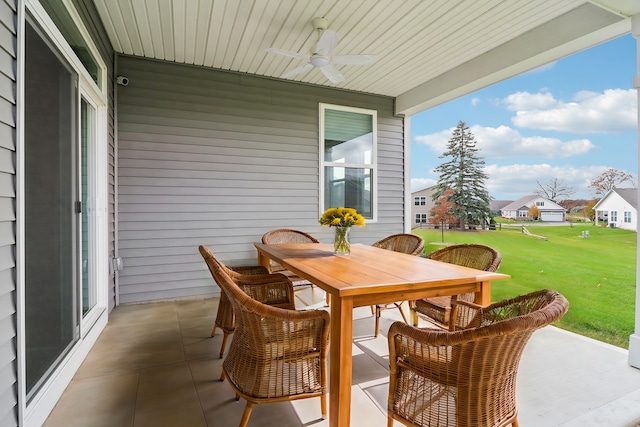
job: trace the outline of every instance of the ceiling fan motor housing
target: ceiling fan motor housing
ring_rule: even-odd
[[[329,64],[330,63],[330,59],[328,56],[319,54],[313,54],[310,59],[310,63],[316,67],[323,67]]]
[[[312,20],[312,24],[315,30],[323,30],[327,29],[328,25],[328,20],[323,17],[317,17]]]

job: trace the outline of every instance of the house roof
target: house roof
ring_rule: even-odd
[[[433,193],[434,189],[435,191],[436,186],[435,185],[433,186],[425,187],[418,190],[411,192],[412,196],[417,195],[421,195]]]
[[[637,194],[638,190],[635,188],[614,188],[613,190],[618,194],[626,201],[635,208],[637,209],[638,205],[637,204]]]
[[[508,204],[500,209],[503,211],[508,211],[524,209],[528,209],[534,200],[544,200],[552,205],[540,206],[537,208],[541,211],[548,211],[561,210],[566,212],[566,209],[565,209],[551,200],[547,198],[535,194],[533,195],[528,195]]]
[[[503,209],[506,206],[513,202],[514,201],[506,200],[490,200],[490,209],[494,211],[499,211]]]
[[[610,194],[615,193],[617,194],[628,203],[637,210],[638,206],[637,202],[638,198],[637,195],[638,189],[634,188],[613,188],[606,193],[594,207],[594,210],[607,199]]]
[[[392,0],[200,0],[178,1],[140,0],[133,1],[93,0],[114,49],[118,53],[276,78],[306,63],[303,59],[266,52],[269,47],[305,54],[310,53],[317,40],[317,33],[311,24],[313,18],[324,17],[340,38],[334,55],[375,54],[380,58],[372,66],[339,65],[338,70],[346,77],[342,83],[332,83],[316,68],[289,78],[296,81],[394,97],[397,114],[414,114],[505,79],[630,32],[632,15],[640,13],[640,2],[628,0],[535,0],[488,1]]]

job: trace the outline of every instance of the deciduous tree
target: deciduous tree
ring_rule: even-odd
[[[534,194],[544,197],[558,203],[564,199],[575,193],[574,188],[569,186],[564,183],[562,179],[554,178],[554,179],[545,184],[543,184],[536,180],[538,187],[534,192]]]
[[[594,209],[593,208],[597,202],[595,199],[588,202],[587,206],[584,207],[583,212],[583,217],[588,219],[592,221],[595,221],[595,217],[596,213]]]
[[[611,168],[610,168],[589,182],[589,188],[593,188],[597,196],[598,195],[603,195],[615,187],[623,183],[627,182],[633,185],[635,184],[632,175],[623,171]]]
[[[539,209],[535,206],[531,206],[528,211],[528,216],[533,219],[536,220],[538,219],[539,215]]]
[[[490,196],[484,185],[489,176],[483,171],[484,159],[478,155],[475,137],[464,122],[460,121],[454,130],[448,142],[447,149],[439,158],[449,158],[449,160],[434,169],[441,174],[432,198],[435,202],[449,189],[454,190],[450,199],[453,203],[452,212],[455,217],[468,224],[483,224],[490,212],[489,206]]]
[[[445,224],[449,224],[457,219],[453,212],[455,204],[450,200],[454,193],[453,189],[448,189],[443,193],[441,197],[436,200],[434,206],[430,211],[430,217],[428,221],[433,224],[441,227],[442,241],[444,243],[444,232]]]

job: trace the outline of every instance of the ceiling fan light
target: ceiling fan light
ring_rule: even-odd
[[[330,60],[329,61],[329,57],[322,55],[313,55],[310,59],[310,63],[316,67],[323,67],[329,64]]]

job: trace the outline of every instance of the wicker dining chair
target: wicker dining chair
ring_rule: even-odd
[[[390,379],[388,401],[388,427],[392,426],[396,420],[407,426],[497,427],[510,425],[517,427],[516,382],[518,368],[522,353],[533,332],[561,318],[568,309],[568,301],[556,291],[542,290],[482,307],[465,301],[454,301],[454,317],[459,311],[468,311],[469,315],[463,317],[472,320],[457,331],[448,331],[436,328],[420,329],[401,322],[393,322],[388,335],[390,370]]]
[[[262,236],[262,243],[267,244],[303,243],[319,243],[319,240],[307,233],[299,230],[283,228],[273,230],[266,233]],[[300,277],[294,273],[286,269],[275,261],[270,260],[270,266],[269,268],[272,273],[280,273],[286,275],[292,282],[295,288],[299,288],[309,286],[313,286],[313,284],[307,280]],[[329,293],[326,296],[326,303],[329,304]]]
[[[496,272],[501,262],[501,257],[498,251],[488,246],[477,244],[459,244],[446,247],[431,253],[426,256],[430,259],[486,271]],[[413,322],[413,326],[417,326],[419,316],[424,318],[434,325],[445,329],[449,328],[449,324],[452,300],[474,301],[475,295],[473,292],[452,296],[441,296],[422,299],[409,302],[410,311],[412,315]]]
[[[401,233],[389,236],[372,244],[372,246],[401,253],[418,256],[424,251],[424,239],[416,234]],[[402,307],[402,301],[389,304],[372,306],[372,311],[375,315],[375,327],[374,336],[377,337],[379,330],[379,325],[381,313],[382,310],[390,308],[397,308],[402,316],[403,320],[408,323]]]
[[[303,243],[320,243],[317,239],[305,232],[293,229],[287,229],[283,228],[270,231],[266,233],[262,236],[262,243],[267,244]],[[311,283],[305,279],[301,278],[293,273],[287,270],[283,266],[270,259],[270,272],[275,273],[281,273],[286,275],[293,282],[294,287],[311,285]]]
[[[265,303],[284,308],[294,309],[295,307],[292,284],[287,277],[281,274],[270,274],[266,268],[261,266],[252,266],[228,267],[220,263],[233,281],[246,291],[250,293],[256,293],[255,289],[261,289],[268,284],[274,289],[285,289],[284,293],[272,292],[270,297],[268,291],[266,297],[259,300]],[[215,320],[211,334],[212,338],[218,328],[223,332],[223,336],[220,351],[219,357],[223,358],[224,352],[228,338],[235,330],[235,317],[230,303],[225,293],[221,291]],[[218,262],[208,248],[200,251],[205,260],[211,256],[215,262]],[[291,288],[290,292],[285,291],[289,288]]]
[[[221,287],[233,308],[236,318],[236,331],[227,355],[222,366],[221,380],[227,379],[236,394],[236,400],[243,397],[247,402],[239,426],[243,427],[247,425],[254,405],[272,402],[290,401],[307,398],[319,397],[322,417],[326,417],[327,409],[326,400],[328,379],[327,366],[330,316],[325,310],[307,310],[299,311],[266,305],[251,297],[232,280],[227,271],[213,256],[207,248],[201,246],[200,250],[214,279]]]

